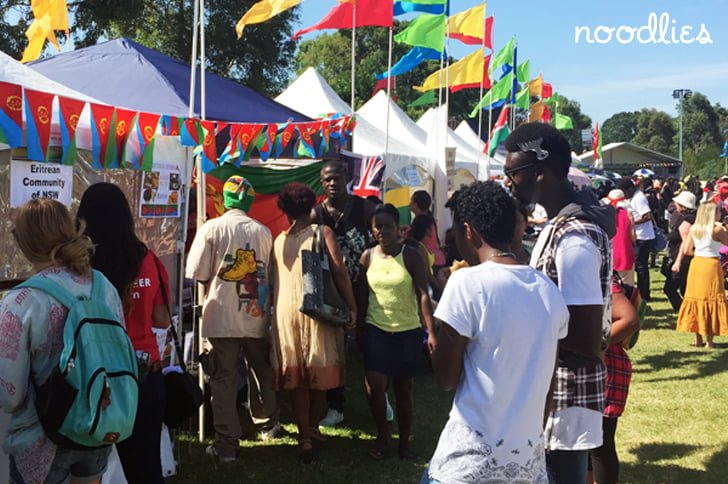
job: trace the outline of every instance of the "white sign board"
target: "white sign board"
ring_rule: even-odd
[[[16,208],[33,199],[47,198],[56,200],[67,206],[71,204],[72,199],[73,175],[73,167],[51,163],[11,160],[11,179],[10,196],[11,208]]]
[[[154,162],[151,171],[144,173],[140,197],[140,217],[148,218],[180,217],[180,192],[182,181],[180,169],[178,163],[160,163]]]

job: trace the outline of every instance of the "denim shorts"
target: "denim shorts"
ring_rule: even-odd
[[[396,378],[411,378],[423,373],[424,363],[426,357],[424,353],[424,332],[421,328],[400,332],[392,333],[384,331],[368,323],[364,335],[364,358],[366,371],[372,371]]]
[[[90,450],[71,450],[58,448],[49,472],[44,483],[49,484],[60,484],[66,482],[69,477],[78,482],[86,482],[95,480],[102,475],[106,468],[108,458],[111,451],[111,445],[102,448]],[[10,464],[10,484],[26,484],[16,466],[12,454],[9,458]]]

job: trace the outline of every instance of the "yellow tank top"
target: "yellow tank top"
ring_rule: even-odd
[[[366,273],[369,291],[369,300],[366,321],[384,331],[391,332],[401,332],[419,328],[420,324],[417,300],[412,278],[406,267],[402,254],[404,247],[396,257],[382,257],[373,251],[371,252],[369,267]]]

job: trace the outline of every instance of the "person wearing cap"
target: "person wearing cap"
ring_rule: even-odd
[[[635,256],[634,247],[634,242],[636,239],[636,233],[632,217],[629,211],[629,206],[623,191],[619,189],[612,189],[607,196],[608,203],[615,208],[616,234],[612,240],[613,265],[613,269],[624,283],[634,286],[635,282],[634,273]]]
[[[636,186],[629,178],[620,178],[617,183],[617,188],[621,189],[629,201],[630,207],[634,220],[637,238],[635,248],[635,269],[637,276],[637,284],[642,299],[647,302],[651,301],[650,292],[650,280],[649,261],[650,253],[654,251],[656,246],[656,235],[652,211],[647,198],[641,188]]]
[[[235,461],[242,431],[238,415],[236,401],[240,376],[238,368],[241,352],[247,369],[249,411],[253,422],[262,432],[263,440],[275,437],[280,429],[276,397],[274,393],[270,360],[270,330],[269,262],[272,248],[272,237],[269,229],[247,215],[255,196],[254,188],[244,177],[235,175],[230,177],[223,186],[224,214],[203,224],[198,230],[189,252],[186,269],[186,277],[203,283],[207,287],[202,311],[202,336],[208,338],[212,348],[205,371],[210,377],[215,434],[215,442],[206,449],[207,454],[226,462]]]
[[[678,312],[682,304],[686,283],[688,270],[692,257],[687,254],[683,258],[679,272],[672,272],[671,268],[677,259],[681,244],[689,235],[690,229],[695,222],[696,208],[696,198],[694,194],[686,190],[681,192],[672,199],[675,209],[672,214],[669,222],[667,255],[663,260],[661,272],[666,278],[663,289],[674,311]]]

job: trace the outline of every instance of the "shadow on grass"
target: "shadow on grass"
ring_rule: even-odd
[[[726,482],[728,471],[726,464],[728,460],[728,446],[724,446],[721,450],[712,455],[704,470],[686,468],[673,464],[661,464],[660,461],[671,460],[682,457],[700,448],[695,445],[676,443],[652,443],[641,445],[630,452],[637,456],[638,463],[621,463],[620,482],[630,483],[651,484],[673,483],[677,484],[688,483],[694,484],[703,483],[719,483]]]

